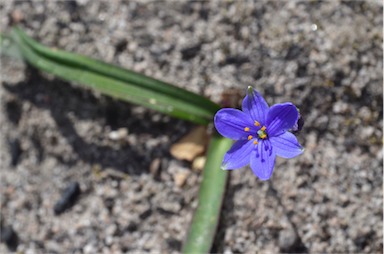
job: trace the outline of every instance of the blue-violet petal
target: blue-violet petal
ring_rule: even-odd
[[[269,107],[267,103],[261,95],[255,90],[251,87],[248,87],[247,94],[242,103],[242,111],[251,117],[253,121],[257,121],[262,125],[264,125],[266,121],[267,114]]]
[[[250,160],[249,156],[254,149],[254,145],[252,141],[244,140],[237,140],[233,145],[229,151],[225,154],[222,164],[222,169],[237,169],[245,166],[249,164]]]
[[[271,146],[270,142],[266,141],[262,141],[257,145],[257,149],[253,150],[251,154],[250,162],[250,166],[254,174],[261,180],[268,180],[271,176],[273,172],[275,161],[276,156],[275,152],[274,147]]]
[[[273,105],[269,110],[267,117],[266,123],[267,127],[267,133],[269,137],[277,136],[292,128],[297,121],[298,117],[298,112],[296,107],[292,103],[288,102],[287,103],[277,104]]]
[[[270,137],[270,141],[277,155],[283,158],[289,159],[301,154],[304,150],[298,142],[296,136],[289,132],[285,132],[285,133],[275,137]]]
[[[245,131],[245,127],[247,127],[251,130],[254,129],[253,123],[249,116],[248,116],[243,112],[239,110],[231,108],[226,108],[219,110],[216,114],[214,118],[214,123],[217,130],[222,136],[235,140],[246,137],[248,132]]]

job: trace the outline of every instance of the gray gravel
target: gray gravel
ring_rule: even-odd
[[[291,160],[278,159],[272,181],[261,182],[246,168],[232,172],[218,234],[212,251],[228,253],[324,252],[331,253],[381,253],[383,246],[383,155],[382,151],[383,101],[383,5],[381,1],[219,1],[203,2],[181,1],[76,1],[1,1],[0,31],[8,31],[13,23],[18,22],[32,36],[45,44],[90,56],[144,73],[220,101],[221,93],[230,88],[243,92],[251,84],[264,95],[270,104],[291,101],[298,105],[305,120],[305,127],[298,137],[306,149],[304,155]],[[143,108],[114,100],[39,72],[15,60],[1,57],[0,115],[1,219],[2,231],[17,233],[16,250],[20,253],[68,253],[179,252],[195,207],[201,173],[191,170],[191,164],[173,159],[169,153],[169,146],[191,129],[192,125]],[[53,208],[68,185],[75,180],[80,184],[81,194],[76,203],[61,215],[55,215]],[[111,131],[125,128],[129,133],[117,140],[110,138]],[[182,187],[175,183],[176,175],[188,172],[188,178]],[[0,253],[11,252],[15,239],[11,237],[10,249],[4,243],[0,245]]]

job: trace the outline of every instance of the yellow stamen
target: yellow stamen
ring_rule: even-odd
[[[257,145],[258,143],[257,139],[256,141],[255,139],[253,142],[254,145]]]
[[[248,136],[248,140],[251,140],[253,137],[254,136],[250,135]]]
[[[259,138],[264,139],[268,136],[267,135],[265,132],[266,128],[264,125],[260,130],[257,131],[257,133],[259,137]]]
[[[245,131],[247,132],[251,129],[249,127],[245,127],[244,130]]]
[[[257,121],[255,121],[254,124],[256,126],[260,126],[260,123]]]

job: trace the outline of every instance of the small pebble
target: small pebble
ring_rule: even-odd
[[[174,238],[168,238],[166,241],[169,248],[170,248],[176,251],[180,251],[181,249],[182,244],[181,241],[178,240]]]
[[[293,229],[294,228],[289,228],[282,230],[279,234],[279,236],[278,241],[281,252],[286,253],[303,253],[307,252],[306,248],[303,244],[300,238],[297,234]]]
[[[160,179],[161,169],[161,159],[159,158],[155,158],[151,163],[149,169],[149,170],[151,174],[155,180],[159,180]]]
[[[138,228],[138,227],[137,223],[133,222],[130,222],[126,228],[127,231],[132,232],[136,231]]]
[[[195,45],[181,49],[181,53],[183,61],[184,60],[189,60],[193,58],[198,54],[200,50],[202,45],[201,44],[197,44]]]
[[[128,134],[128,132],[127,128],[119,128],[119,129],[115,131],[111,131],[109,134],[109,138],[112,140],[116,141],[117,140],[122,140],[126,138]]]
[[[19,10],[18,9],[14,10],[11,14],[11,21],[13,24],[17,24],[24,20],[24,16],[22,12]]]
[[[64,191],[60,200],[56,203],[54,207],[54,211],[55,215],[58,215],[62,213],[74,205],[78,197],[81,193],[81,190],[78,182],[73,182],[68,185],[68,186]]]
[[[114,206],[115,200],[114,202],[114,198],[111,198],[109,197],[103,200],[105,201],[103,202],[105,207],[106,207],[109,213],[111,214]]]
[[[192,164],[192,169],[199,172],[203,170],[206,160],[206,157],[204,156],[200,156],[196,158],[195,158]]]
[[[174,181],[176,186],[178,187],[182,187],[184,185],[187,178],[189,174],[189,172],[187,171],[179,171],[181,172],[177,172],[174,176]]]
[[[16,138],[16,139],[10,141],[9,143],[11,156],[11,160],[10,165],[14,167],[18,164],[20,157],[22,153],[21,145],[20,144],[19,139]]]
[[[139,217],[141,220],[145,220],[146,219],[150,216],[152,215],[152,210],[150,209],[148,209],[146,210],[139,215]]]
[[[9,250],[12,251],[16,251],[18,245],[19,239],[17,234],[13,229],[11,226],[1,227],[1,232],[0,236],[1,238],[1,242],[5,243]]]

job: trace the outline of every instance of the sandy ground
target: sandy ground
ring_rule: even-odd
[[[216,102],[220,101],[221,93],[231,88],[244,92],[247,85],[252,85],[265,96],[269,104],[292,101],[299,107],[305,120],[305,129],[297,136],[306,149],[303,155],[291,160],[278,159],[272,181],[261,182],[246,168],[231,172],[229,184],[219,228],[212,252],[243,253],[309,252],[314,253],[381,253],[383,246],[383,156],[382,152],[383,98],[383,5],[381,1],[286,1],[219,1],[203,2],[181,1],[154,1],[148,2],[79,0],[75,1],[0,1],[0,23],[2,32],[8,31],[16,21],[32,36],[47,45],[87,55],[147,74],[209,97]],[[119,253],[130,252],[179,253],[196,204],[201,172],[191,170],[191,163],[175,160],[169,153],[170,146],[189,131],[194,125],[130,104],[119,102],[37,71],[15,60],[1,57],[0,114],[1,219],[2,239],[0,253]],[[65,189],[77,181],[82,192],[69,210],[55,215],[54,208]],[[111,132],[119,129],[127,130],[128,134],[117,141],[110,138]],[[187,175],[184,185],[176,180]]]

